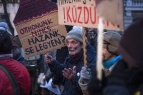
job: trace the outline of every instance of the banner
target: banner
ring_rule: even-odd
[[[59,24],[64,25],[75,25],[80,26],[93,28],[97,28],[99,23],[99,16],[96,11],[95,0],[58,0],[58,17],[60,18],[59,20]],[[104,20],[104,27],[105,29],[114,30],[120,30],[118,25]]]
[[[119,25],[120,30],[123,30],[123,0],[95,0],[95,1],[97,8],[97,14],[98,12],[100,16],[114,23]]]
[[[64,46],[65,46],[65,37],[67,32],[66,31],[65,26],[59,25],[58,22],[58,14],[57,5],[47,0],[42,0],[42,3],[41,0],[27,1],[25,0],[22,2],[21,3],[16,16],[14,20],[14,23],[20,39],[22,46],[24,49],[26,57],[29,57],[44,53],[53,50],[58,49]]]

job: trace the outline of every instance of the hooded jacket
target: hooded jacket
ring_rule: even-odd
[[[0,65],[2,65],[6,67],[14,77],[19,87],[20,91],[21,94],[19,95],[29,95],[31,89],[30,76],[27,70],[22,64],[15,60],[10,57],[9,57],[5,55],[0,55]],[[7,75],[0,69],[0,78],[1,76],[0,81],[0,95],[14,95],[13,89],[10,81]]]

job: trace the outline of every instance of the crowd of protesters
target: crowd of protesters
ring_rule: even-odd
[[[102,62],[103,70],[102,80],[99,80],[96,75],[97,75],[96,66],[96,46],[98,41],[97,37],[98,31],[94,32],[97,34],[92,33],[92,34],[88,32],[87,38],[88,38],[86,49],[87,49],[87,67],[84,67],[83,54],[83,50],[82,27],[76,26],[71,27],[66,37],[66,47],[67,51],[65,55],[65,59],[61,61],[57,59],[58,51],[52,51],[47,54],[43,55],[43,65],[41,64],[41,69],[39,77],[37,82],[42,86],[45,82],[49,82],[50,78],[52,79],[51,84],[54,90],[56,84],[60,89],[59,85],[63,85],[62,90],[60,90],[60,95],[96,95],[94,94],[101,95],[132,95],[140,93],[136,95],[142,95],[142,75],[141,77],[143,71],[142,66],[142,35],[143,29],[141,25],[143,24],[143,17],[131,24],[124,32],[122,37],[117,31],[113,31],[109,30],[103,33],[104,38],[103,39],[103,52],[102,50],[103,58],[103,64]],[[0,83],[0,93],[3,95],[14,95],[17,93],[21,93],[18,95],[29,95],[31,89],[30,76],[23,61],[17,59],[20,57],[23,59],[20,53],[22,52],[18,49],[22,47],[17,39],[15,43],[11,34],[4,26],[8,27],[6,23],[2,22],[0,24],[0,76],[1,74]],[[42,90],[42,95],[58,95],[53,92],[47,88],[42,88],[41,86]],[[93,39],[94,39],[95,44],[91,44]],[[95,36],[93,37],[88,37],[89,36]],[[48,93],[51,91],[53,93]],[[62,52],[59,54],[62,55]]]
[[[41,95],[143,95],[143,76],[142,78],[143,72],[143,17],[134,22],[126,29],[121,33],[117,31],[109,30],[103,32],[103,47],[102,51],[103,61],[101,64],[103,68],[102,69],[102,81],[97,78],[96,62],[97,60],[97,44],[99,40],[97,37],[99,31],[95,28],[86,28],[86,39],[85,43],[87,43],[86,47],[87,63],[86,68],[84,65],[83,36],[82,31],[82,27],[78,26],[65,26],[67,31],[66,39],[65,40],[66,46],[60,49],[55,50],[41,55],[41,60],[39,70],[39,77],[36,79],[38,84],[41,89]],[[18,37],[19,36],[13,36],[8,27],[7,23],[3,22],[0,22],[0,77],[1,75],[0,82],[0,95],[31,95],[30,92],[32,88],[30,77],[30,75],[26,67],[27,63],[25,62],[25,58],[22,56],[21,51],[22,46]]]

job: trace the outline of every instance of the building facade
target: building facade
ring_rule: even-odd
[[[142,16],[143,16],[143,0],[124,0],[124,27],[125,29],[133,22]]]

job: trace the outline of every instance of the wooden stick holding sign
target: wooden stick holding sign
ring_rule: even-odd
[[[97,78],[100,80],[102,80],[102,59],[103,61],[102,54],[103,40],[103,33],[104,27],[103,22],[103,18],[99,18],[99,22],[98,29],[99,30],[98,34],[98,38],[97,51],[97,64],[96,68],[97,72]]]
[[[83,45],[84,57],[84,67],[87,67],[87,57],[86,52],[87,52],[86,48],[86,44],[85,33],[85,29],[86,28],[82,27],[83,39]]]

